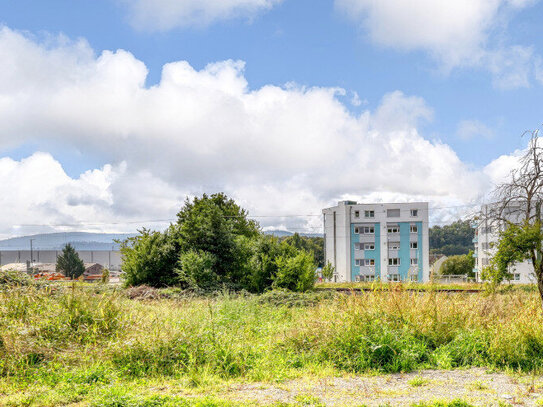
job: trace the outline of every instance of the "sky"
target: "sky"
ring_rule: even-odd
[[[244,206],[264,227],[320,233],[322,224],[321,210],[345,199],[369,202],[430,201],[432,224],[444,224],[465,215],[489,198],[494,186],[505,179],[529,141],[524,132],[539,129],[542,123],[543,69],[543,2],[533,0],[193,0],[0,0],[0,237],[55,231],[131,232],[142,226],[158,229],[166,227],[188,197],[223,191]]]

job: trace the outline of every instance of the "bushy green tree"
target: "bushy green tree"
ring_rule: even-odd
[[[521,225],[509,224],[506,229],[500,232],[498,242],[496,246],[497,250],[490,262],[489,266],[483,269],[482,278],[495,284],[499,284],[504,280],[511,280],[510,267],[514,267],[515,263],[521,262],[532,259],[532,253],[540,250],[543,238],[540,221],[532,224],[525,222]]]
[[[213,289],[219,288],[219,281],[218,277],[213,270],[215,263],[218,260],[210,252],[190,250],[180,254],[180,260],[179,258],[180,268],[176,271],[179,275],[179,281],[184,285],[190,288]]]
[[[468,254],[464,255],[457,255],[448,257],[441,266],[440,271],[440,275],[466,275],[470,277],[474,275],[473,270],[475,264],[475,260],[473,256],[473,252],[471,250]]]
[[[304,291],[313,286],[315,273],[314,251],[304,249],[309,247],[307,241],[281,242],[276,238],[264,235],[256,222],[248,219],[247,212],[221,193],[185,201],[184,205],[178,214],[178,221],[164,233],[142,230],[139,235],[124,242],[121,246],[125,279],[127,285],[148,284],[156,287],[177,284],[185,288],[198,288],[206,290],[216,290],[225,287],[229,289],[243,289],[253,292],[262,292],[270,288],[278,280],[277,287]]]
[[[294,291],[304,292],[314,288],[316,266],[312,254],[302,250],[298,252],[295,256],[290,256],[284,255],[278,258],[276,261],[278,267],[277,274],[273,283],[273,286],[279,288],[283,288]]]
[[[181,254],[192,250],[199,253],[204,252],[213,258],[212,271],[217,277],[217,283],[228,285],[235,289],[245,278],[244,267],[240,267],[240,261],[246,249],[239,238],[255,239],[259,236],[260,232],[257,222],[247,219],[247,212],[236,204],[232,199],[228,199],[225,194],[220,193],[209,196],[205,194],[200,198],[196,198],[192,201],[187,200],[178,215],[178,221],[175,228]],[[182,260],[178,268],[183,269]]]
[[[317,237],[303,236],[295,232],[293,235],[282,239],[283,242],[296,248],[300,250],[304,250],[312,253],[317,267],[324,267],[324,239],[321,237]]]
[[[146,229],[139,231],[139,235],[128,239],[121,243],[120,249],[123,261],[122,269],[125,284],[129,286],[133,286],[145,284],[156,287],[162,287],[172,285],[177,282],[177,274],[175,271],[176,264],[178,260],[178,247],[174,232],[171,227],[167,231],[163,233]]]
[[[83,262],[80,258],[74,247],[68,243],[63,249],[61,255],[57,258],[56,271],[62,273],[67,277],[74,279],[76,279],[82,275],[85,271],[85,267]]]

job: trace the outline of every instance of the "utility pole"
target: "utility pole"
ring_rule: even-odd
[[[33,240],[36,240],[34,239],[30,239],[30,259],[31,267],[33,267],[33,261],[34,263],[33,256]]]

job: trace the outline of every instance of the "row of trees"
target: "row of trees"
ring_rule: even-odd
[[[185,201],[184,205],[177,215],[177,221],[164,232],[141,230],[137,236],[122,242],[121,251],[126,284],[131,285],[145,284],[157,287],[177,285],[185,288],[213,290],[225,287],[236,290],[243,289],[253,292],[262,292],[271,287],[283,288],[298,291],[305,291],[313,287],[319,254],[311,241],[295,236],[283,240],[263,234],[257,222],[248,219],[247,212],[221,192],[210,196],[205,194],[200,198]]]

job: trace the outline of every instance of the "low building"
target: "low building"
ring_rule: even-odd
[[[429,281],[429,259],[428,202],[410,203],[359,204],[352,201],[341,201],[337,206],[324,209],[325,259],[335,267],[334,281],[341,282],[364,281]]]

